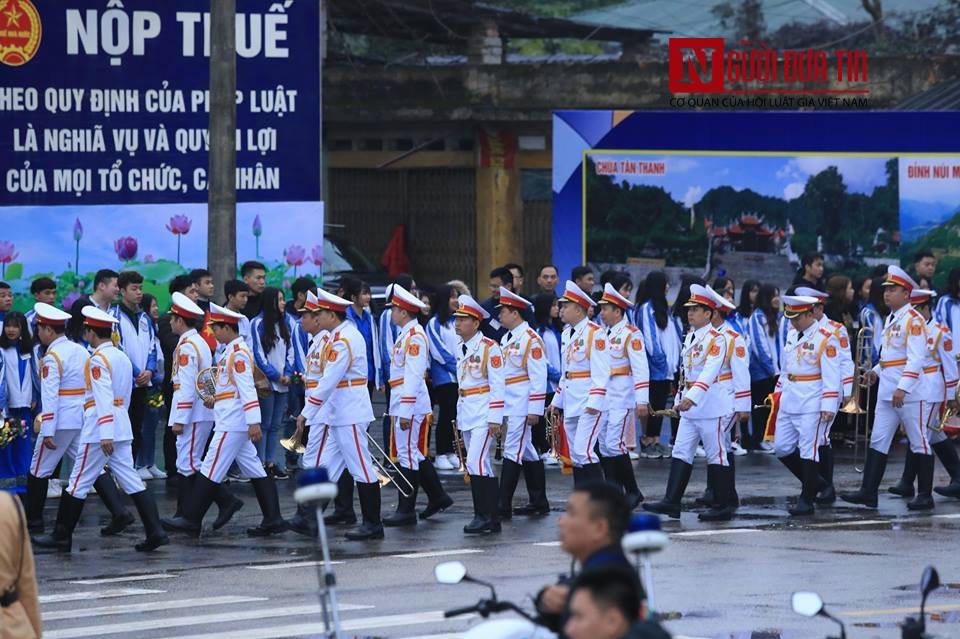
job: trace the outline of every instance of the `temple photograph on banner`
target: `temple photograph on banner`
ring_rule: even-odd
[[[611,151],[596,149],[585,153],[583,168],[583,201],[586,260],[599,271],[624,269],[638,282],[651,270],[665,270],[671,283],[679,284],[684,276],[705,278],[728,277],[735,281],[760,280],[770,282],[785,290],[791,283],[804,254],[823,253],[828,270],[852,275],[869,275],[878,265],[899,263],[903,246],[900,217],[905,203],[901,196],[903,160],[890,155],[671,152]]]

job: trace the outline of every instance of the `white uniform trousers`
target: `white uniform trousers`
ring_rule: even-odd
[[[513,461],[518,464],[525,462],[539,461],[539,456],[532,442],[532,426],[527,425],[527,415],[522,416],[510,416],[503,418],[506,426],[506,432],[503,443],[503,458]]]
[[[894,408],[890,400],[878,400],[876,408],[876,412],[871,436],[870,447],[884,454],[888,453],[898,427],[901,423],[910,442],[910,450],[917,454],[928,455],[932,454],[928,440],[927,425],[931,417],[932,409],[936,408],[937,403],[921,401],[904,403],[901,408]]]
[[[822,421],[820,412],[804,413],[786,413],[781,410],[777,415],[776,427],[774,440],[775,454],[779,457],[784,457],[792,454],[794,450],[798,450],[802,459],[811,460],[819,462],[819,447],[824,445],[824,433],[828,431],[829,425]]]
[[[266,472],[246,431],[233,431],[229,432],[215,432],[201,466],[201,473],[215,483],[222,483],[232,463],[236,462],[242,476],[251,479],[266,477]]]
[[[306,452],[304,456],[305,464],[319,460],[317,465],[325,468],[331,481],[338,481],[345,468],[357,483],[372,483],[378,481],[376,470],[369,452],[367,436],[362,425],[318,425],[311,427],[311,438],[316,430],[318,439],[316,455],[308,460]]]
[[[930,416],[927,422],[927,439],[931,446],[947,440],[949,437],[942,431],[933,430],[933,428],[939,425],[941,417],[941,413],[942,403],[930,403]]]
[[[672,453],[672,457],[693,465],[697,445],[702,441],[706,456],[707,465],[729,466],[727,455],[730,438],[729,432],[734,422],[728,417],[704,418],[689,418],[681,414],[678,430]]]
[[[304,469],[316,468],[321,465],[321,457],[326,431],[326,425],[317,423],[309,425],[309,431],[305,448],[300,460],[300,467]]]
[[[496,447],[496,438],[490,434],[488,426],[474,429],[461,431],[467,451],[467,457],[466,466],[468,474],[489,477],[494,477],[491,460],[491,456]]]
[[[57,448],[51,450],[43,446],[43,437],[37,437],[32,457],[30,474],[41,479],[49,478],[65,454],[75,461],[80,447],[79,440],[81,430],[57,430],[52,437]]]
[[[604,412],[601,421],[604,425],[599,438],[599,446],[600,454],[604,457],[614,457],[629,454],[628,443],[631,437],[635,437],[635,432],[633,428],[633,422],[635,413],[634,409],[623,408],[611,410]]]
[[[191,476],[200,471],[205,447],[214,425],[213,421],[202,421],[183,425],[183,432],[177,436],[176,443],[177,456],[176,463],[178,473],[186,477]]]
[[[400,429],[400,419],[392,416],[393,424],[393,433],[394,441],[400,466],[412,470],[417,470],[421,461],[426,459],[419,448],[420,434],[427,416],[414,414],[411,420],[411,426],[406,430]]]
[[[123,492],[129,495],[145,490],[145,485],[133,465],[132,441],[113,442],[113,452],[109,457],[104,453],[99,443],[82,445],[75,460],[71,475],[67,485],[67,493],[78,499],[85,499],[96,481],[102,473],[105,466],[109,464],[111,472]]]
[[[576,467],[581,467],[585,465],[599,462],[597,455],[593,449],[601,432],[603,413],[592,415],[584,413],[577,417],[564,417],[564,427],[567,438],[572,463]]]

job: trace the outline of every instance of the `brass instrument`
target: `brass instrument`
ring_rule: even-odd
[[[672,419],[680,419],[681,416],[679,412],[676,408],[668,408],[670,409],[652,410],[648,413],[655,417],[664,417]],[[679,376],[677,384],[678,394],[682,402],[682,393],[685,388],[685,371],[682,361],[679,367]],[[675,402],[675,406],[679,406],[679,402]]]
[[[928,422],[928,428],[936,432],[943,432],[949,420],[957,414],[957,411],[948,402],[948,404],[936,426],[931,426]],[[953,404],[956,405],[960,400],[960,387],[959,385],[953,399]]]
[[[556,413],[545,413],[546,431],[546,437],[551,449],[549,453],[555,458],[559,460],[560,455],[559,452],[560,445],[558,432]]]
[[[761,404],[753,405],[753,410],[759,410],[764,409],[773,410],[773,399],[771,395],[768,395]]]
[[[839,409],[839,412],[854,416],[854,469],[858,472],[863,472],[869,443],[871,414],[872,385],[866,384],[864,378],[867,372],[871,371],[874,365],[872,348],[873,332],[871,327],[864,326],[858,330],[855,343],[855,361],[854,386],[851,399]],[[866,410],[858,402],[860,393],[865,390]]]
[[[391,477],[390,472],[377,457],[371,455],[372,462],[376,468],[376,472],[381,488],[393,482],[401,496],[409,498],[413,494],[415,489],[410,482],[380,445],[368,431],[364,430],[369,442],[375,447],[377,451],[390,466],[393,471],[402,479],[409,489],[408,493],[395,478]]]
[[[42,426],[42,414],[38,413],[35,418],[33,422],[33,426],[34,434],[39,434]]]
[[[201,400],[205,402],[214,400],[216,394],[217,380],[222,368],[217,366],[212,366],[203,369],[198,372],[195,383],[196,390]]]
[[[470,479],[469,472],[466,466],[466,449],[463,440],[462,434],[457,424],[453,423],[454,444],[458,460],[459,462],[458,471],[462,473],[464,478],[464,483],[470,483]]]
[[[650,411],[650,416],[660,417],[664,417],[672,419],[679,419],[680,415],[678,411],[671,408],[672,409],[654,410]]]
[[[306,442],[304,437],[305,427],[298,423],[294,432],[289,438],[281,439],[280,442],[281,446],[288,451],[298,454],[305,452],[305,444]]]

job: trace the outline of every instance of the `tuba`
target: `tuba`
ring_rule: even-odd
[[[869,432],[871,417],[870,409],[872,396],[872,385],[865,384],[864,375],[874,367],[872,343],[874,338],[872,327],[864,326],[857,331],[854,354],[855,358],[854,387],[851,399],[838,411],[853,416],[854,428],[854,469],[858,472],[863,472],[867,450],[869,446]],[[859,404],[858,400],[861,393],[865,395],[866,410]]]
[[[201,369],[197,375],[195,384],[197,392],[202,401],[206,402],[215,400],[217,385],[217,378],[221,372],[221,368],[217,366],[213,366]]]

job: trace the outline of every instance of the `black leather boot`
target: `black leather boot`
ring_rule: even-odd
[[[642,504],[643,509],[647,511],[665,515],[675,519],[680,517],[681,507],[681,501],[692,473],[692,465],[673,457],[664,500],[656,502],[646,502]]]
[[[439,476],[432,462],[425,459],[419,463],[419,476],[420,484],[428,500],[426,507],[419,514],[420,519],[426,519],[451,507],[454,502],[444,488]]]
[[[214,500],[218,507],[218,514],[213,524],[213,529],[218,530],[224,527],[230,520],[243,506],[244,502],[235,496],[226,485],[221,483],[214,494]],[[195,473],[193,477],[199,476],[199,473]]]
[[[633,467],[628,454],[624,454],[610,458],[617,478],[617,483],[623,487],[625,495],[632,511],[642,502],[644,498],[637,484]]]
[[[268,536],[285,532],[288,528],[286,521],[282,517],[279,504],[279,497],[273,477],[268,477],[252,479],[251,483],[253,487],[263,516],[261,522],[258,526],[247,529],[247,534],[251,536],[260,537]]]
[[[38,534],[43,532],[44,528],[43,512],[49,483],[49,479],[36,477],[32,474],[28,474],[27,479],[27,497],[25,510],[27,519],[28,531],[32,534]]]
[[[549,514],[550,508],[546,493],[545,467],[543,461],[538,460],[533,462],[523,462],[522,467],[529,499],[529,504],[514,509],[514,513],[520,516],[543,516]]]
[[[345,469],[341,474],[337,482],[338,492],[337,497],[333,500],[334,508],[332,513],[324,516],[324,522],[328,525],[352,525],[357,522],[357,518],[354,508],[354,490],[355,482],[351,474]]]
[[[802,460],[800,456],[799,450],[795,450],[788,455],[777,458],[802,484],[803,478]]]
[[[735,510],[732,506],[730,498],[732,491],[732,473],[729,466],[715,465],[708,465],[708,475],[713,468],[715,495],[714,506],[708,510],[699,514],[698,518],[702,521],[727,521],[732,518]]]
[[[887,461],[887,455],[869,447],[863,473],[861,488],[856,492],[840,493],[840,498],[844,501],[873,508],[877,508],[878,489],[884,473]]]
[[[617,474],[616,464],[613,457],[608,457],[600,456],[599,461],[604,480],[609,483],[620,486],[622,490],[624,488],[620,483],[620,479]]]
[[[500,502],[499,484],[496,477],[484,477],[484,498],[485,507],[488,523],[487,532],[492,533],[497,533],[501,532],[501,523],[499,514]]]
[[[791,516],[811,516],[815,514],[815,509],[814,502],[817,494],[817,490],[820,474],[819,464],[812,460],[803,459],[802,466],[803,480],[801,494],[796,504],[787,510]]]
[[[934,466],[935,461],[934,457],[931,453],[930,455],[916,455],[917,479],[918,484],[916,497],[907,504],[908,509],[913,511],[932,510],[934,507],[934,501],[932,497]]]
[[[106,526],[100,529],[101,536],[109,536],[118,534],[135,522],[135,518],[125,506],[121,494],[109,472],[103,472],[94,483],[93,487],[112,516],[111,522]]]
[[[832,446],[820,446],[818,452],[820,460],[818,466],[818,471],[820,475],[826,483],[826,487],[819,491],[815,499],[816,505],[829,505],[835,503],[837,497],[833,481],[834,469],[834,451]]]
[[[203,517],[213,503],[219,485],[200,473],[196,473],[192,489],[183,506],[183,515],[179,517],[161,519],[161,525],[167,532],[183,532],[192,537],[200,537]]]
[[[470,475],[470,483],[474,509],[474,519],[463,527],[464,533],[471,534],[479,534],[485,531],[489,523],[487,519],[486,506],[484,499],[484,491],[485,485],[483,476],[475,475]]]
[[[172,476],[175,482],[177,494],[176,509],[173,517],[176,518],[182,517],[183,513],[183,508],[190,490],[193,478],[196,476],[196,473],[188,477],[177,472]]]
[[[888,492],[895,495],[906,498],[911,498],[915,496],[914,482],[917,477],[918,468],[917,461],[918,456],[911,450],[907,450],[902,476],[898,483],[892,486],[888,487]]]
[[[934,492],[943,496],[955,498],[960,498],[960,456],[958,456],[954,442],[950,440],[946,440],[932,445],[932,448],[951,478],[951,482],[947,486],[934,488]]]
[[[295,516],[288,521],[288,525],[289,529],[299,534],[315,538],[318,536],[318,524],[314,508],[302,504],[298,504]]]
[[[147,552],[169,543],[169,539],[163,530],[156,502],[149,491],[145,490],[129,495],[134,503],[145,530],[145,540],[135,545],[135,550],[142,552]]]
[[[581,469],[582,478],[584,482],[595,481],[603,481],[604,477],[602,468],[599,462],[589,464],[585,464]]]
[[[400,467],[401,477],[395,478],[395,482],[398,487],[398,504],[395,512],[383,518],[383,526],[390,527],[411,526],[417,524],[417,515],[415,510],[419,484],[419,471]],[[399,492],[401,486],[410,495],[406,496]]]
[[[727,455],[731,477],[731,485],[730,506],[735,510],[739,508],[740,504],[739,495],[736,488],[736,475],[735,456],[732,452],[728,452]]]
[[[512,502],[520,476],[522,469],[521,465],[512,460],[504,459],[502,465],[499,488],[499,514],[501,519],[508,520],[512,518]]]
[[[72,534],[78,522],[84,506],[85,500],[74,498],[65,490],[61,493],[55,525],[52,533],[48,535],[42,535],[31,537],[34,547],[54,550],[58,552],[71,552],[72,544]]]
[[[360,526],[347,532],[345,536],[350,540],[384,539],[384,528],[381,522],[380,514],[381,504],[381,490],[378,482],[364,483],[356,483],[363,521]]]
[[[572,468],[573,482],[574,488],[582,484],[585,480],[585,475],[582,468],[574,465]]]

